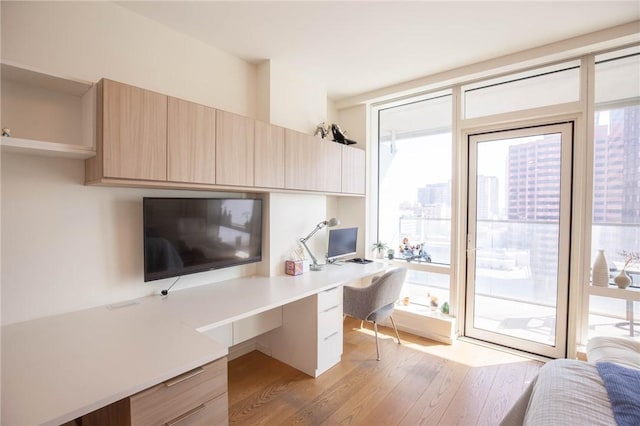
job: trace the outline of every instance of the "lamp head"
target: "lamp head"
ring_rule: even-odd
[[[336,226],[340,224],[340,220],[336,218],[332,218],[326,222],[327,224],[327,226],[331,227]]]

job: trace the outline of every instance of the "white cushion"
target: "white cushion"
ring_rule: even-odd
[[[526,426],[548,426],[571,425],[608,426],[615,425],[613,414],[606,390],[602,380],[595,366],[582,361],[563,359],[557,359],[548,362],[540,369],[530,397],[528,408],[522,424]]]
[[[617,337],[611,337],[599,336],[589,340],[586,351],[588,361],[593,364],[603,361],[615,363],[630,368],[640,369],[640,342],[625,338]]]

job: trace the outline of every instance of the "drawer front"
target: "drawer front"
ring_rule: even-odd
[[[267,311],[233,322],[233,343],[234,345],[245,341],[271,330],[282,326],[282,306],[271,310]]]
[[[334,306],[342,304],[342,286],[339,286],[317,293],[318,301],[318,312],[322,312]]]
[[[165,426],[223,426],[228,424],[228,398],[226,393],[200,405],[180,416],[167,422]]]
[[[317,330],[319,342],[328,336],[338,331],[341,331],[343,327],[343,313],[341,305],[336,305],[322,312],[318,313],[318,321]]]
[[[343,349],[343,334],[342,329],[339,330],[327,336],[319,338],[318,347],[318,364],[316,372],[316,376],[321,374],[333,366],[340,362]]]
[[[225,357],[155,386],[130,397],[131,425],[156,425],[163,424],[184,414],[189,412],[200,405],[227,392],[227,361]]]

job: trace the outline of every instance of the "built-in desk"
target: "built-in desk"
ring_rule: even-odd
[[[381,273],[385,268],[384,263],[329,265],[322,272],[307,272],[298,276],[250,277],[230,280],[188,289],[172,291],[167,297],[151,296],[112,307],[99,307],[10,325],[2,327],[2,425],[62,424],[227,355],[228,347],[201,333],[278,307],[290,305],[349,282]]]

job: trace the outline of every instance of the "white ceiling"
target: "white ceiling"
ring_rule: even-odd
[[[336,100],[451,69],[640,19],[640,1],[542,1],[516,2],[452,1],[438,2],[416,1],[352,1],[133,1],[117,2],[122,6],[252,63],[270,59],[303,72],[326,88],[329,97]]]

